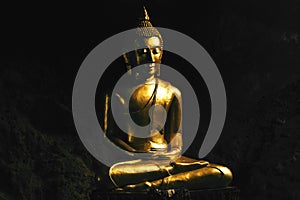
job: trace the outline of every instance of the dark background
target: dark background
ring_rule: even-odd
[[[77,135],[72,118],[71,101],[73,83],[77,72],[83,60],[93,48],[110,36],[130,28],[134,28],[141,13],[141,2],[133,1],[107,1],[96,4],[73,2],[69,4],[51,3],[29,5],[28,3],[1,6],[0,103],[0,199],[89,199],[90,192],[95,189],[94,174],[98,164],[85,149]],[[241,199],[299,199],[300,174],[298,170],[300,166],[300,142],[299,138],[300,122],[300,28],[299,24],[300,14],[300,2],[296,0],[285,1],[281,0],[209,1],[179,1],[164,0],[145,2],[154,25],[173,29],[191,36],[204,47],[216,63],[223,78],[228,98],[228,112],[221,138],[213,150],[205,159],[228,166],[233,171],[234,179],[232,184],[241,190]],[[201,133],[186,154],[195,157],[201,145]],[[190,71],[191,81],[195,79]]]

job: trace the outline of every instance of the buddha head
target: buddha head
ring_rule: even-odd
[[[131,75],[131,69],[137,66],[143,65],[137,70],[136,69],[134,74],[132,74],[136,79],[147,80],[152,79],[156,76],[159,76],[160,72],[160,65],[162,57],[163,51],[162,47],[163,43],[161,35],[157,29],[153,27],[146,9],[144,8],[144,17],[140,19],[136,31],[136,39],[133,41],[135,50],[124,54],[123,55],[127,68],[127,70]],[[146,48],[143,47],[146,46]]]

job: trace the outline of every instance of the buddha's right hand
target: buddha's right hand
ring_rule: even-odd
[[[186,171],[190,171],[202,168],[208,165],[209,163],[208,161],[202,160],[198,160],[190,158],[183,156],[181,156],[181,157],[173,162],[170,163],[170,164],[173,168],[173,170],[177,172],[178,170],[179,172]]]

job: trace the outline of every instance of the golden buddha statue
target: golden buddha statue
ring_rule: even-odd
[[[181,92],[169,82],[159,79],[160,65],[163,53],[162,37],[156,28],[152,26],[147,12],[145,8],[145,17],[140,20],[137,31],[137,39],[133,42],[136,46],[137,50],[125,53],[123,57],[127,67],[127,73],[130,73],[132,79],[131,86],[125,85],[121,92],[105,95],[103,121],[104,132],[111,142],[124,150],[135,153],[142,153],[149,152],[151,156],[139,159],[117,163],[110,167],[107,179],[99,176],[99,182],[101,182],[111,189],[126,190],[145,190],[150,188],[159,189],[174,189],[178,188],[195,189],[212,188],[225,187],[229,185],[232,179],[232,173],[227,167],[216,164],[209,163],[208,161],[189,158],[181,155],[182,145],[182,136],[181,123],[182,119],[181,100]],[[129,109],[130,116],[135,123],[140,126],[145,126],[150,124],[149,137],[139,137],[133,128],[128,125],[126,132],[119,128],[112,115],[110,103],[113,96],[117,98],[120,111]],[[155,105],[160,105],[166,110],[166,120],[162,128],[160,125],[161,118],[149,110]],[[128,103],[124,99],[124,95],[128,92],[132,94]],[[147,48],[139,49],[140,43],[144,43]],[[132,70],[137,66],[142,66],[137,70]],[[143,27],[151,28],[146,30]]]

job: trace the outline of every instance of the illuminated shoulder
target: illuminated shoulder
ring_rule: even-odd
[[[160,88],[164,88],[167,92],[169,94],[176,95],[177,97],[181,97],[181,93],[179,89],[171,84],[172,83],[159,79],[158,80],[159,86]]]

